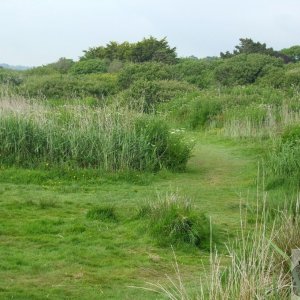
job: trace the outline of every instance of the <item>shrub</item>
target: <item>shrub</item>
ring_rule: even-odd
[[[19,71],[8,70],[6,69],[0,68],[0,84],[13,85],[18,85],[22,83],[23,79],[22,73]]]
[[[54,75],[35,77],[37,76],[29,76],[20,88],[20,94],[29,95],[30,97],[43,96],[56,99],[63,98],[69,99],[69,98],[90,96],[100,98],[113,94],[117,92],[117,79],[115,75],[111,74],[92,74],[88,75],[82,75],[79,77],[67,75]]]
[[[96,73],[106,73],[108,69],[108,63],[105,61],[101,59],[89,59],[87,60],[83,60],[79,61],[72,65],[72,66],[69,72],[72,74],[77,75],[87,74]]]
[[[149,81],[154,80],[168,80],[173,79],[174,76],[170,65],[162,64],[164,63],[150,62],[145,63],[133,64],[127,64],[122,70],[119,74],[118,79],[118,83],[121,88],[125,89],[129,87],[134,81],[141,80],[145,80]]]
[[[174,73],[176,74],[176,78],[181,79],[179,80],[184,80],[201,88],[207,88],[211,86],[215,85],[214,71],[216,67],[223,62],[219,59],[211,59],[213,60],[205,59],[200,60],[196,59],[181,59],[177,64],[173,66]]]
[[[215,77],[217,81],[221,84],[226,86],[239,85],[244,85],[254,83],[259,77],[263,76],[266,72],[266,67],[269,66],[279,67],[283,65],[283,60],[268,55],[258,54],[241,54],[231,58],[223,60],[223,63],[215,69]]]
[[[124,92],[122,96],[124,102],[132,108],[137,109],[144,112],[150,112],[155,110],[157,104],[171,100],[171,99],[185,94],[189,92],[196,91],[197,88],[185,82],[181,82],[173,80],[150,81],[142,80],[142,79],[136,81],[131,85],[129,89]]]
[[[186,244],[192,245],[205,250],[209,250],[210,244],[210,236],[214,237],[212,242],[217,242],[216,232],[211,230],[210,220],[202,213],[194,211],[190,201],[175,194],[165,196],[167,197],[163,199],[160,199],[156,202],[146,204],[140,208],[139,215],[141,217],[149,219],[149,231],[151,235],[157,239],[158,243],[164,246]]]

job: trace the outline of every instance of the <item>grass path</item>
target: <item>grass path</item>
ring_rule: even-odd
[[[233,229],[238,222],[240,198],[247,198],[247,192],[253,192],[257,166],[255,152],[242,146],[231,144],[212,138],[205,137],[201,134],[192,134],[197,141],[193,156],[189,162],[188,172],[177,174],[161,174],[146,184],[139,184],[123,181],[111,182],[103,180],[97,184],[86,184],[80,181],[54,182],[43,184],[22,184],[23,175],[33,176],[21,170],[16,171],[6,170],[0,171],[0,232],[0,299],[72,299],[158,299],[156,295],[128,288],[128,285],[143,285],[145,281],[163,280],[165,273],[172,274],[172,250],[158,247],[145,232],[145,226],[142,221],[133,219],[137,206],[146,199],[157,200],[157,193],[162,194],[177,191],[192,198],[196,207],[211,216],[214,222],[229,230]],[[198,264],[208,253],[202,253],[195,249],[176,249],[180,264],[186,265],[186,272],[192,276],[199,273]],[[105,222],[93,221],[86,218],[87,211],[93,207],[112,203],[116,208],[119,218],[118,222]]]

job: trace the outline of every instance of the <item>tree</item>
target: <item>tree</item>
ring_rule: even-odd
[[[160,40],[158,40],[152,36],[147,39],[145,38],[141,41],[136,44],[133,48],[132,55],[132,62],[140,62],[153,61],[166,63],[171,64],[176,62],[176,48],[170,48],[170,47],[166,39],[166,37]]]
[[[84,56],[80,58],[80,60],[95,59],[105,59],[111,61],[117,60],[123,62],[144,62],[153,61],[166,63],[171,64],[176,62],[176,48],[171,48],[167,42],[166,38],[159,40],[151,36],[150,38],[144,38],[142,41],[135,43],[124,42],[120,44],[112,41],[105,46],[95,47],[84,51]]]
[[[300,45],[297,45],[293,46],[289,48],[282,49],[280,52],[283,54],[288,56],[295,61],[300,61]]]
[[[256,53],[274,56],[276,56],[274,51],[273,48],[267,48],[266,44],[265,43],[255,42],[251,39],[249,38],[240,38],[240,44],[236,46],[235,47],[235,51],[234,49],[232,54],[228,51],[225,53],[221,52],[220,55],[223,58],[228,58],[241,54],[251,54]]]

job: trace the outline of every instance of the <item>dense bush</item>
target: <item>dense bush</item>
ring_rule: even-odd
[[[262,77],[259,81],[260,84],[263,85],[267,86],[271,86],[275,88],[288,89],[292,87],[299,87],[300,85],[300,63],[295,63],[297,64],[290,64],[286,66],[283,68],[276,68],[274,67],[267,70],[266,75]]]
[[[278,67],[283,66],[283,60],[271,56],[260,54],[240,54],[228,59],[224,59],[222,64],[217,67],[215,71],[215,77],[218,82],[223,85],[227,86],[240,85],[244,85],[253,83],[260,77],[266,74],[266,68],[271,66]]]
[[[174,73],[178,79],[184,80],[201,88],[206,88],[215,84],[214,70],[222,61],[219,59],[181,59],[177,64],[173,66]]]
[[[132,64],[127,64],[124,68],[120,73],[118,79],[118,83],[120,87],[124,89],[129,87],[134,81],[141,80],[153,81],[154,80],[168,80],[173,79],[174,75],[170,66],[165,64],[154,62],[146,62],[148,63]]]
[[[87,59],[89,60],[84,60],[74,63],[71,68],[69,72],[72,74],[78,75],[96,73],[106,73],[108,70],[108,62],[104,60],[100,59]]]
[[[0,84],[11,85],[18,85],[22,83],[23,77],[22,72],[18,71],[9,70],[2,68],[0,68]]]
[[[192,92],[197,90],[196,87],[187,83],[173,80],[150,81],[142,80],[137,80],[132,84],[128,90],[123,93],[123,101],[132,108],[140,110],[144,112],[150,112],[155,110],[157,104],[168,101],[174,98],[187,93]]]
[[[20,88],[20,92],[23,94],[35,97],[36,96],[44,96],[48,98],[54,98],[54,99],[92,96],[101,98],[117,92],[117,79],[115,75],[111,74],[92,74],[88,75],[82,75],[79,77],[67,75],[54,75],[35,77],[37,76],[29,76]]]

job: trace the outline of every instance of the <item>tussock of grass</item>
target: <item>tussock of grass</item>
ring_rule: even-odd
[[[158,199],[158,201],[149,203],[140,207],[138,215],[142,218],[145,218],[149,220],[149,226],[148,224],[150,234],[155,238],[160,245],[165,246],[187,244],[206,250],[209,250],[209,246],[211,227],[209,218],[203,213],[196,212],[191,204],[190,200],[179,196],[177,193],[167,195],[164,199]],[[215,231],[213,237],[215,243],[217,240],[216,232]]]

